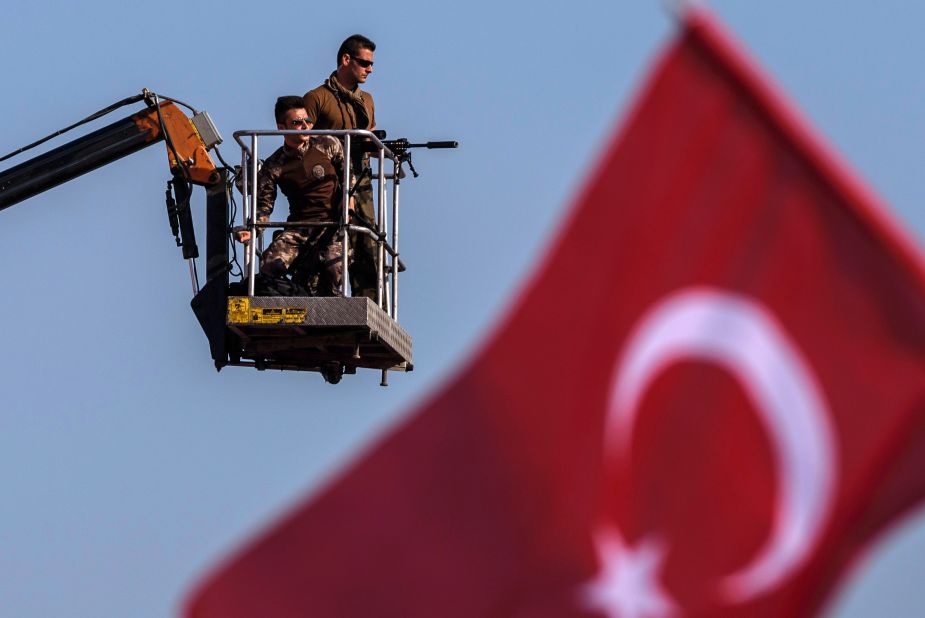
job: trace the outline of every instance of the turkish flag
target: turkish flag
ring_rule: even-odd
[[[299,506],[217,569],[191,596],[185,613],[192,618],[251,616],[521,617],[814,616],[864,545],[925,496],[925,268],[917,251],[891,222],[877,201],[826,148],[707,13],[697,10],[686,15],[677,39],[662,56],[622,130],[603,157],[529,285],[480,353],[415,413],[318,495]]]

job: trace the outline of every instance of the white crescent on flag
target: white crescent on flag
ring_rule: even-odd
[[[801,565],[812,549],[829,512],[834,494],[837,456],[834,436],[825,400],[808,363],[769,311],[752,299],[712,288],[687,288],[657,303],[640,321],[630,337],[613,378],[605,435],[605,456],[613,465],[631,450],[633,427],[643,395],[652,379],[674,361],[693,360],[715,363],[739,379],[764,425],[772,445],[779,485],[772,533],[752,563],[721,581],[721,593],[729,602],[743,602],[775,587]]]

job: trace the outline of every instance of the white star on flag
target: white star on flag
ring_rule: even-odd
[[[601,612],[609,618],[666,618],[680,616],[679,609],[656,579],[666,552],[662,542],[651,537],[644,538],[636,548],[628,547],[618,531],[609,529],[595,532],[595,543],[601,567],[596,579],[582,587],[581,598],[586,608]]]

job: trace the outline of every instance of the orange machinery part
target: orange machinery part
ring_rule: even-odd
[[[204,186],[212,185],[219,181],[220,176],[214,163],[209,155],[199,134],[187,116],[171,101],[160,102],[160,113],[165,130],[181,161],[178,162],[171,148],[167,145],[168,159],[171,171],[176,175],[187,176],[192,183]],[[140,131],[148,131],[151,141],[165,138],[161,131],[157,108],[150,107],[133,115],[133,120]],[[186,170],[186,174],[181,170],[180,165]]]

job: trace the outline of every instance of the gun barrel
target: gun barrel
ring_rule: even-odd
[[[406,140],[392,140],[392,142],[402,148],[426,148],[430,149],[453,148],[458,148],[458,141],[453,140],[445,141],[432,141],[421,143],[411,143]],[[388,141],[385,145],[390,145]],[[397,143],[399,142],[405,142],[403,143]]]
[[[447,141],[430,141],[425,144],[426,148],[432,149],[441,148],[458,148],[458,141],[452,140]]]
[[[443,149],[453,149],[458,147],[458,141],[454,140],[438,141],[432,141],[420,143],[411,143],[406,137],[392,140],[382,140],[382,143],[396,155],[406,155],[408,150],[414,148]],[[358,147],[365,152],[375,152],[378,150],[370,140],[360,141]]]

